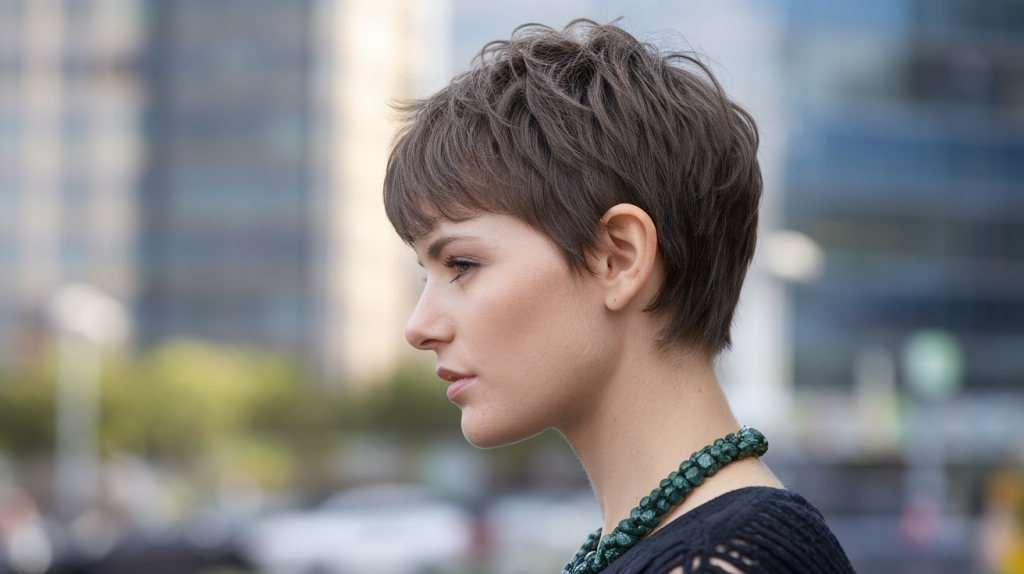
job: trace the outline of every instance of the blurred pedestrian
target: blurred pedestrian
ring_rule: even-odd
[[[979,555],[987,571],[993,574],[1024,574],[1024,476],[1018,472],[1006,471],[998,471],[989,478],[985,492],[984,505],[979,523]]]
[[[47,571],[51,565],[53,557],[53,550],[51,542],[43,526],[43,521],[35,502],[27,492],[20,488],[12,488],[5,491],[0,490],[0,557],[6,557],[7,565],[15,572],[23,574],[40,574]],[[0,569],[5,565],[0,561]]]

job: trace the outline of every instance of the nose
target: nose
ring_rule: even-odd
[[[451,341],[454,331],[451,321],[441,310],[441,306],[429,282],[428,282],[405,328],[405,337],[409,344],[420,350],[436,350],[441,345]]]

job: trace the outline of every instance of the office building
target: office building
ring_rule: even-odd
[[[328,381],[385,378],[402,358],[402,325],[414,302],[418,281],[412,257],[389,230],[379,198],[384,165],[394,126],[388,102],[427,91],[447,76],[450,6],[445,2],[309,0],[1,0],[0,11],[0,200],[11,225],[1,225],[0,266],[16,271],[0,299],[0,334],[8,358],[16,355],[15,340],[46,337],[46,326],[38,321],[50,292],[69,280],[89,282],[125,301],[133,311],[135,347],[142,350],[174,338],[194,338],[291,352],[310,362]]]
[[[143,89],[132,67],[142,43],[138,4],[129,0],[1,0],[0,5],[0,276],[0,354],[7,363],[30,358],[49,329],[46,308],[50,297],[60,285],[75,281],[88,282],[123,300],[131,300],[135,292],[136,279],[132,266],[136,221],[133,201],[142,162],[142,139],[139,126]]]
[[[899,385],[913,384],[912,348],[923,339],[944,341],[947,368],[966,391],[1008,390],[1024,381],[1024,267],[1024,27],[1021,3],[1007,0],[960,0],[845,3],[789,1],[790,135],[786,174],[785,225],[811,235],[825,249],[827,265],[820,281],[793,290],[795,377],[797,386],[848,388],[858,365],[874,356],[890,363]]]

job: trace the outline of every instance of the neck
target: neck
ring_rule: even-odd
[[[583,463],[602,510],[605,534],[609,532],[664,478],[695,451],[739,428],[716,378],[711,359],[700,353],[672,355],[652,349],[645,353],[625,353],[642,359],[619,366],[584,410],[586,414],[559,428]],[[666,523],[690,507],[734,488],[770,483],[774,480],[752,473],[749,462],[745,471],[738,474],[721,471],[720,475],[733,474],[722,481],[718,475],[693,491],[684,503],[662,521]],[[764,469],[758,460],[748,460]]]

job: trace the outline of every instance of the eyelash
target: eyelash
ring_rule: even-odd
[[[457,275],[449,282],[453,283],[464,276],[467,273],[477,266],[475,262],[453,256],[449,256],[445,261],[445,266],[458,271]]]

